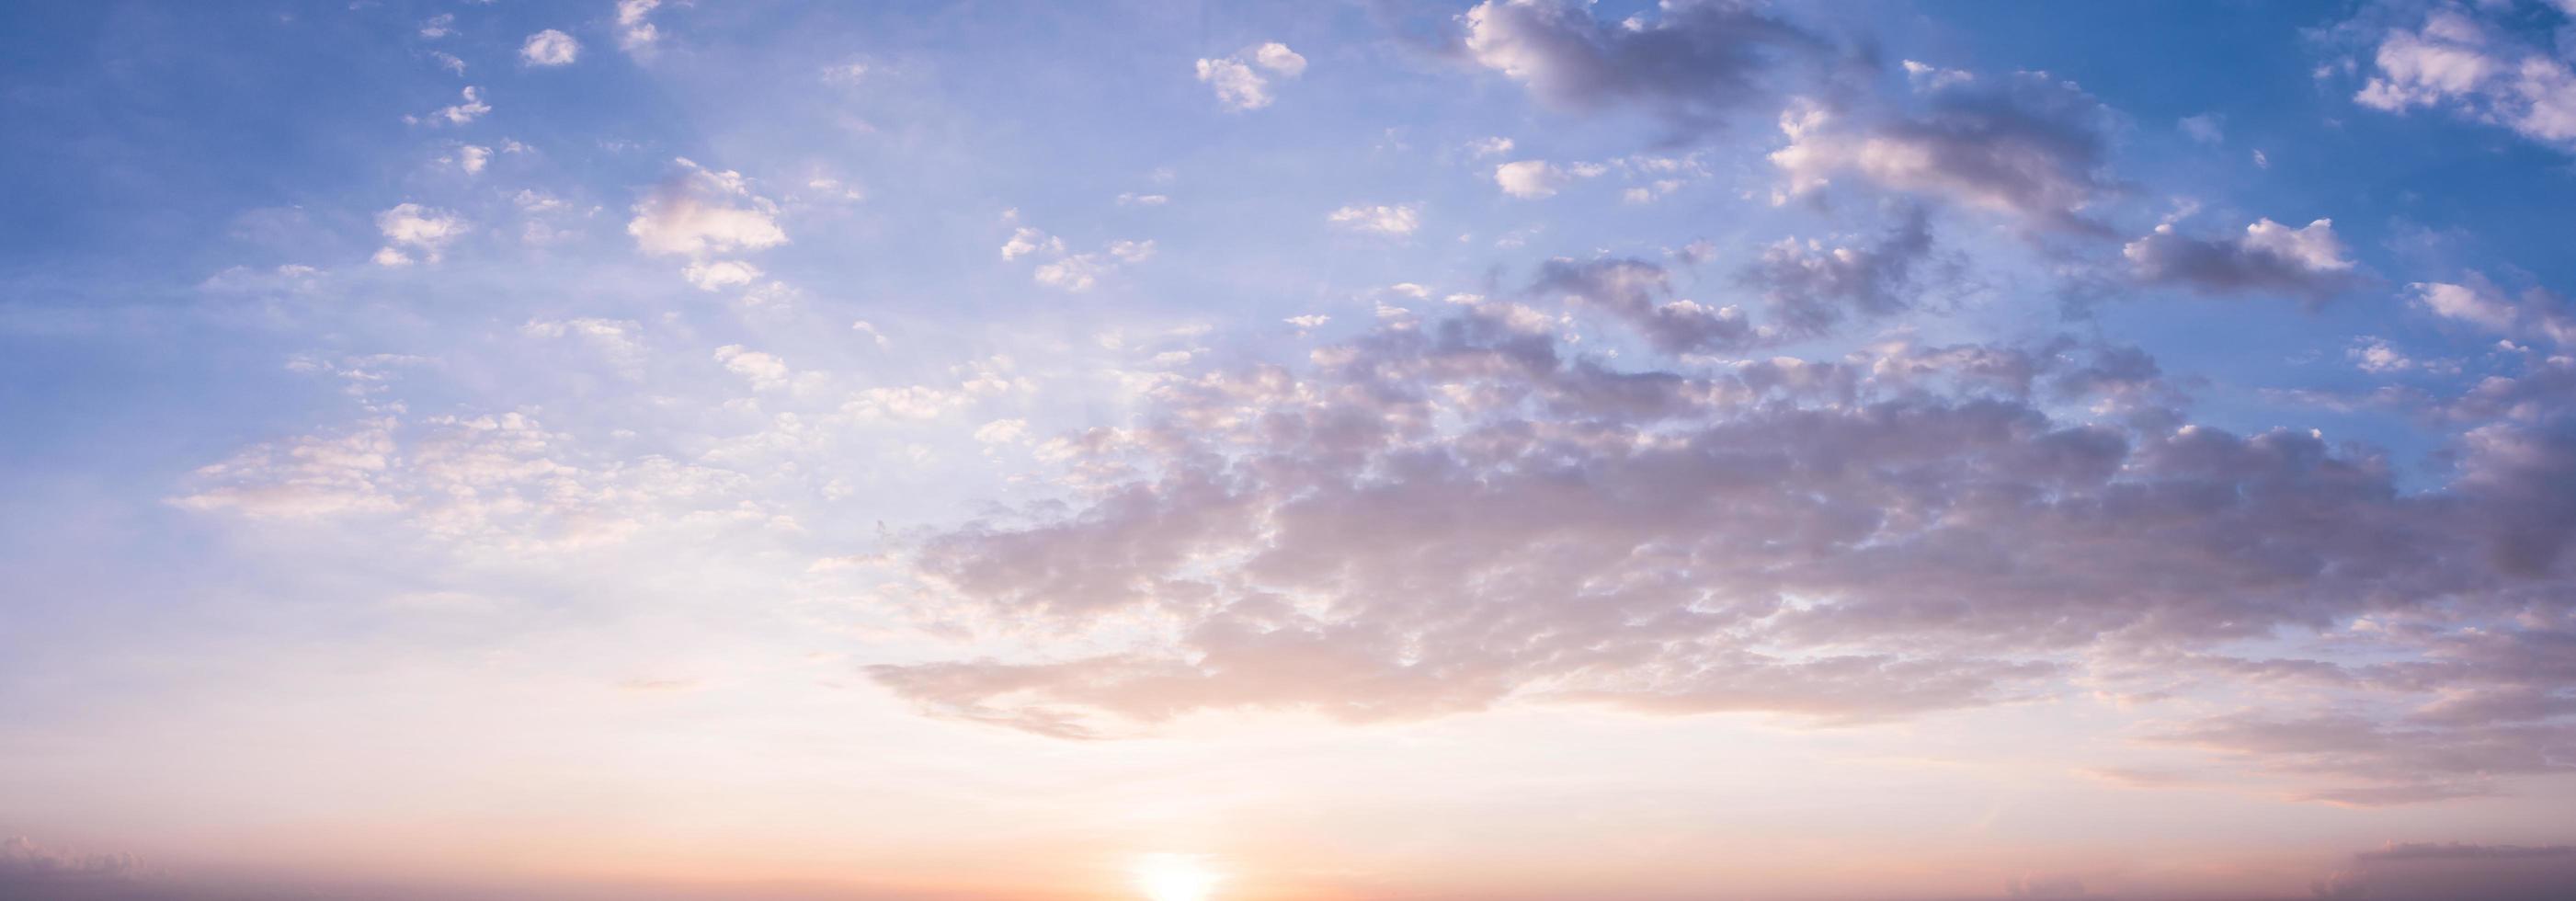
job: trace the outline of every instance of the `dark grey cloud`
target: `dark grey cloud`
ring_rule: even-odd
[[[2320,219],[2296,230],[2264,218],[2249,226],[2241,236],[2214,239],[2186,236],[2167,223],[2122,248],[2142,284],[2178,286],[2206,294],[2267,293],[2290,295],[2316,304],[2363,284],[2329,220]]]

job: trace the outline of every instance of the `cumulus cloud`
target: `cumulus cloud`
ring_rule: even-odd
[[[2474,120],[2504,126],[2526,138],[2567,152],[2576,152],[2576,70],[2545,48],[2528,44],[2460,8],[2440,7],[2428,13],[2419,28],[2389,30],[2376,48],[2373,73],[2354,99],[2363,106],[2399,114],[2418,107],[2443,109]]]
[[[643,252],[660,255],[681,255],[694,257],[767,248],[789,241],[776,221],[778,206],[773,200],[754,194],[742,174],[728,170],[710,170],[684,158],[675,160],[681,171],[638,202],[627,230]]]
[[[2359,284],[2353,264],[2327,218],[2296,229],[2262,218],[2234,238],[2204,239],[2180,234],[2171,223],[2159,225],[2153,233],[2124,245],[2123,252],[2138,279],[2147,284],[2173,285],[2211,294],[2254,292],[2282,293],[2320,302]]]
[[[1822,62],[1837,55],[1829,41],[1744,3],[1665,4],[1651,21],[1642,16],[1618,23],[1595,20],[1590,4],[1561,0],[1486,0],[1462,14],[1464,52],[1477,63],[1521,83],[1541,102],[1562,110],[1585,112],[1630,105],[1650,111],[1685,133],[1715,127],[1726,114],[1767,93],[1770,72],[1784,62]]]
[[[376,222],[387,243],[375,253],[373,261],[381,265],[394,266],[407,265],[415,261],[415,252],[428,262],[438,262],[446,246],[469,229],[464,220],[452,213],[407,202],[378,213]]]
[[[1269,42],[1247,48],[1229,57],[1198,59],[1195,65],[1198,80],[1209,85],[1220,101],[1238,112],[1264,108],[1274,102],[1269,77],[1293,79],[1302,75],[1307,65],[1305,58],[1281,43]]]
[[[1419,204],[1396,205],[1355,205],[1345,206],[1328,213],[1326,221],[1335,226],[1353,231],[1401,237],[1412,234],[1421,225]]]
[[[1768,157],[1786,180],[1780,200],[1823,189],[1847,173],[1881,187],[1942,198],[1977,208],[2015,215],[2037,228],[2102,234],[2106,229],[2083,214],[2087,207],[2119,190],[2106,171],[2111,112],[2077,85],[2039,72],[2019,72],[1999,78],[1966,78],[1926,92],[1925,108],[1917,113],[1878,118],[1841,113],[1811,102],[1794,105],[1780,120],[1789,143]]]
[[[568,65],[576,61],[580,48],[578,41],[568,34],[557,29],[547,29],[531,35],[524,41],[520,51],[521,61],[530,66],[550,67]]]

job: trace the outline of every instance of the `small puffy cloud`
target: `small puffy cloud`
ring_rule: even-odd
[[[1464,149],[1471,158],[1483,158],[1503,155],[1512,151],[1516,145],[1513,139],[1497,136],[1470,141]]]
[[[730,260],[692,262],[683,269],[683,276],[688,282],[704,291],[718,291],[725,288],[749,285],[763,275],[760,269],[746,262]]]
[[[549,67],[568,65],[576,61],[580,50],[578,41],[565,32],[554,29],[547,29],[526,37],[520,51],[520,56],[525,65]]]
[[[2374,53],[2375,71],[2353,99],[2363,106],[2396,114],[2420,107],[2447,110],[2473,120],[2501,125],[2529,139],[2567,152],[2576,152],[2576,69],[2545,47],[2533,45],[2458,8],[2440,7],[2428,14],[2418,29],[2388,31]]]
[[[1161,206],[1167,204],[1170,198],[1166,195],[1158,194],[1141,194],[1132,192],[1119,194],[1115,199],[1116,204],[1123,206]]]
[[[777,203],[751,192],[746,179],[735,171],[709,170],[685,158],[676,160],[682,171],[638,202],[627,230],[646,254],[704,257],[710,254],[763,249],[789,241],[776,222]]]
[[[431,124],[462,125],[469,123],[491,111],[491,106],[484,101],[478,87],[467,86],[462,89],[460,102],[439,109],[423,117],[406,117],[406,121],[413,122],[425,121]]]
[[[442,13],[424,20],[417,32],[420,37],[431,40],[437,40],[454,34],[454,15]]]
[[[891,344],[890,339],[873,323],[863,320],[853,322],[851,330],[867,335],[876,347],[882,349],[889,348]]]
[[[1606,170],[1602,166],[1581,164],[1569,167],[1561,166],[1542,160],[1523,160],[1501,164],[1495,169],[1494,178],[1499,187],[1507,194],[1521,198],[1537,198],[1553,195],[1559,188],[1575,179],[1597,175]]]
[[[749,350],[741,345],[727,345],[717,349],[712,358],[727,369],[749,381],[755,389],[767,391],[784,388],[790,384],[793,374],[783,359],[767,353]]]
[[[1264,74],[1292,80],[1301,75],[1306,67],[1306,59],[1279,42],[1268,42],[1222,58],[1203,58],[1196,61],[1196,78],[1211,87],[1221,101],[1231,108],[1240,111],[1257,109],[1271,105],[1270,81]]]
[[[621,48],[631,53],[644,53],[655,45],[660,36],[658,29],[648,18],[659,7],[661,0],[618,0],[616,8],[616,23]]]
[[[1399,205],[1350,205],[1335,210],[1327,215],[1328,223],[1348,230],[1394,236],[1406,236],[1416,231],[1420,225],[1420,204],[1403,204]]]
[[[2322,301],[2359,283],[2351,259],[2326,218],[2296,229],[2262,218],[2233,239],[2203,239],[2180,234],[2171,223],[2159,225],[2153,233],[2124,245],[2123,254],[2132,264],[2136,276],[2145,283],[2181,286],[2204,293],[2277,292]]]
[[[478,174],[486,168],[493,151],[487,147],[476,145],[458,145],[452,154],[438,159],[441,164],[452,166],[469,175]]]
[[[438,262],[445,247],[468,230],[467,222],[452,213],[406,201],[376,215],[376,222],[387,243],[371,258],[379,265],[394,266],[407,265],[415,260],[410,254],[417,253],[428,262]]]

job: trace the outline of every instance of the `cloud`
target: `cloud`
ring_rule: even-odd
[[[417,32],[420,37],[431,40],[437,40],[454,34],[454,14],[438,14],[423,21]]]
[[[718,291],[728,287],[746,286],[754,282],[762,276],[762,271],[749,263],[732,260],[719,260],[710,262],[702,261],[689,263],[683,271],[683,277],[693,285],[704,291]]]
[[[1661,713],[1762,712],[1830,725],[2070,693],[2070,666],[2097,679],[2327,679],[2401,699],[2444,687],[2576,684],[2576,669],[2546,649],[2576,628],[2529,617],[2525,603],[2572,577],[2511,544],[2565,541],[2576,443],[2471,448],[2461,484],[2403,493],[2387,460],[2290,429],[2247,435],[2181,422],[2153,360],[2134,349],[2061,340],[2034,346],[1885,344],[1833,361],[1721,358],[1700,366],[1617,369],[1571,351],[1553,318],[1511,301],[1467,299],[1445,318],[1398,317],[1289,367],[1250,360],[1156,383],[1136,421],[1048,441],[1076,495],[932,533],[909,554],[911,576],[940,627],[1061,633],[1067,655],[886,664],[869,671],[879,683],[933,713],[1067,737],[1118,738],[1203,709],[1294,709],[1357,722],[1441,716],[1515,701],[1600,704]],[[2492,791],[2493,780],[2561,770],[2570,727],[2545,723],[2449,725],[2386,714],[2260,708],[2171,726],[2155,740],[2234,762],[2313,800],[2378,804]],[[1531,293],[1575,293],[1670,350],[1727,346],[1743,337],[1669,303],[1661,269],[1617,259],[1551,262]],[[2320,661],[2240,661],[2200,649],[2437,606],[2455,627],[2386,635],[2381,668],[2355,672]],[[1101,623],[1129,623],[1109,650],[1081,636]],[[2559,499],[2523,515],[2513,505],[2534,494]]]
[[[2036,228],[2102,234],[2106,229],[2083,214],[2086,208],[2120,189],[2106,173],[2110,111],[2078,86],[2039,72],[2018,72],[2006,77],[1965,79],[1928,91],[1923,111],[1880,118],[1840,113],[1812,102],[1795,105],[1781,117],[1781,129],[1790,142],[1768,158],[1787,180],[1779,200],[1815,192],[1850,173],[1880,187],[1938,197],[1976,208],[2015,215]]]
[[[1028,257],[1045,261],[1033,268],[1032,277],[1036,283],[1061,290],[1078,293],[1091,290],[1103,279],[1128,266],[1150,259],[1157,250],[1153,240],[1112,240],[1099,251],[1079,254],[1071,253],[1063,240],[1034,228],[1024,226],[1015,228],[1012,236],[999,250],[1005,262]]]
[[[2563,845],[2535,846],[2393,842],[2381,848],[2354,854],[2350,867],[2315,883],[2314,894],[2321,899],[2368,899],[2372,901],[2542,901],[2576,895],[2576,849]]]
[[[2418,107],[2444,109],[2473,120],[2503,126],[2528,139],[2566,152],[2576,152],[2576,69],[2543,48],[2531,46],[2457,8],[2441,7],[2431,10],[2416,30],[2393,29],[2387,32],[2373,55],[2374,72],[2353,100],[2365,107],[2398,114]]]
[[[1540,102],[1563,111],[1592,112],[1619,106],[1642,107],[1687,134],[1713,128],[1729,113],[1768,93],[1769,73],[1784,62],[1822,62],[1836,55],[1831,45],[1820,37],[1741,3],[1666,4],[1652,22],[1640,17],[1619,23],[1594,20],[1590,5],[1566,0],[1488,0],[1462,14],[1464,51],[1471,60],[1525,85]]]
[[[490,112],[492,108],[483,99],[478,87],[468,86],[462,89],[460,102],[437,110],[424,117],[405,117],[407,122],[427,121],[432,124],[461,125],[467,124]]]
[[[756,389],[766,391],[787,388],[795,374],[780,357],[766,353],[750,350],[740,345],[727,345],[717,349],[712,357],[727,369],[749,381]]]
[[[408,265],[414,261],[413,253],[418,253],[429,263],[439,262],[446,246],[470,229],[464,220],[449,212],[407,202],[378,213],[376,222],[387,243],[373,257],[373,262],[388,266]]]
[[[1668,273],[1655,264],[1628,258],[1608,258],[1586,261],[1558,258],[1545,262],[1528,292],[1534,296],[1569,299],[1605,311],[1636,329],[1655,349],[1668,353],[1724,353],[1744,350],[1769,338],[1734,307],[1710,307],[1685,299],[1663,300],[1672,291]]]
[[[526,65],[548,67],[568,65],[576,61],[581,45],[571,36],[557,29],[547,29],[531,35],[524,41],[519,55]]]
[[[1586,178],[1599,175],[1608,170],[1604,166],[1580,163],[1570,166],[1561,166],[1542,160],[1523,160],[1501,164],[1495,169],[1494,179],[1505,193],[1519,198],[1535,198],[1553,195],[1561,187],[1576,178]]]
[[[1270,42],[1247,48],[1230,57],[1198,59],[1195,65],[1198,80],[1211,86],[1220,101],[1238,112],[1266,107],[1273,102],[1269,80],[1263,72],[1279,78],[1292,79],[1301,76],[1307,65],[1305,58],[1281,43]]]
[[[789,239],[776,223],[777,203],[752,193],[746,180],[738,172],[710,170],[684,158],[675,161],[682,170],[638,202],[626,231],[636,239],[639,248],[648,254],[702,257],[712,254],[757,250],[786,243]]]
[[[2196,142],[2204,144],[2214,145],[2224,143],[2223,117],[2213,113],[2206,113],[2179,119],[2177,125],[2182,132]]]
[[[1909,309],[1918,265],[1931,254],[1933,242],[1926,213],[1917,206],[1903,211],[1898,226],[1869,245],[1826,247],[1814,241],[1784,240],[1765,249],[1761,258],[1738,276],[1741,283],[1762,289],[1767,311],[1783,331],[1809,335],[1822,333],[1847,318],[1877,318]]]
[[[1356,205],[1344,206],[1329,213],[1326,218],[1328,223],[1348,230],[1401,237],[1411,234],[1420,227],[1420,204],[1403,204],[1399,205]]]
[[[2201,239],[2179,233],[2170,223],[2157,226],[2153,233],[2124,245],[2123,252],[2137,278],[2145,284],[2179,286],[2210,294],[2255,292],[2289,294],[2319,303],[2360,283],[2330,220],[2320,218],[2297,230],[2266,219],[2259,219],[2234,239]]]
[[[2441,317],[2478,326],[2490,332],[2523,339],[2539,338],[2562,347],[2576,348],[2576,308],[2560,295],[2534,285],[2515,297],[2480,273],[2471,272],[2461,283],[2420,282],[2408,285],[2416,305]]]
[[[618,0],[616,7],[616,23],[621,48],[632,54],[642,54],[650,51],[659,41],[660,33],[656,25],[649,20],[650,15],[660,6],[661,0]]]

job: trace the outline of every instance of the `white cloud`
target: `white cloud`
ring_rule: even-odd
[[[793,373],[781,358],[767,353],[749,350],[741,345],[727,345],[717,349],[712,357],[727,369],[744,378],[759,390],[773,390],[788,387]]]
[[[2576,153],[2576,69],[2541,48],[2533,47],[2455,8],[2432,11],[2416,31],[2388,31],[2373,56],[2377,71],[2353,97],[2357,104],[2397,114],[2418,107],[2448,109],[2471,119],[2501,125],[2535,141]]]
[[[752,193],[745,178],[737,172],[710,170],[684,158],[676,160],[683,171],[634,206],[635,217],[627,229],[646,253],[700,257],[715,253],[762,249],[788,242],[788,237],[776,223],[777,203]]]
[[[434,40],[450,36],[455,33],[453,26],[454,14],[439,14],[424,21],[418,30],[419,37]]]
[[[460,145],[452,156],[442,158],[441,162],[453,165],[467,174],[478,174],[485,168],[492,153],[491,148],[475,145]]]
[[[699,289],[712,292],[728,287],[748,285],[762,276],[762,270],[746,262],[731,260],[721,260],[710,262],[691,262],[683,271],[684,278]]]
[[[1498,156],[1511,152],[1515,146],[1515,142],[1510,138],[1495,136],[1469,142],[1465,149],[1471,158],[1481,158]]]
[[[462,89],[460,102],[437,110],[424,117],[406,117],[406,121],[415,122],[426,120],[432,124],[465,125],[491,111],[491,107],[483,99],[478,88],[474,86],[467,86]]]
[[[619,32],[620,47],[632,53],[648,51],[658,40],[661,35],[655,25],[649,21],[649,16],[660,4],[660,0],[618,0],[616,11],[616,19]]]
[[[1196,61],[1197,80],[1209,84],[1221,101],[1237,111],[1257,109],[1271,105],[1270,83],[1260,70],[1266,70],[1279,78],[1294,79],[1306,69],[1306,59],[1277,41],[1248,48],[1226,58],[1203,58]]]
[[[407,202],[378,213],[376,223],[388,243],[371,258],[379,265],[396,266],[412,263],[411,251],[417,251],[429,262],[438,262],[445,246],[466,232],[468,227],[465,221],[451,213]]]
[[[1397,236],[1410,235],[1420,227],[1420,204],[1370,206],[1358,205],[1345,206],[1328,214],[1327,221],[1334,225],[1351,230]]]
[[[1251,50],[1254,61],[1262,67],[1284,77],[1293,78],[1300,76],[1306,68],[1308,61],[1281,42],[1267,42]]]
[[[1070,253],[1065,241],[1034,228],[1018,227],[999,252],[1006,262],[1026,257],[1047,258],[1033,272],[1033,280],[1042,285],[1070,292],[1085,292],[1096,286],[1100,279],[1128,265],[1145,261],[1155,254],[1156,246],[1153,240],[1117,240],[1109,242],[1101,251],[1077,254]]]
[[[1571,170],[1543,160],[1522,160],[1501,164],[1495,169],[1494,179],[1504,192],[1517,198],[1537,198],[1553,195],[1564,185],[1575,178],[1598,174],[1604,170],[1597,166],[1579,166]]]
[[[567,65],[576,61],[580,48],[578,41],[566,33],[555,29],[547,29],[529,36],[523,43],[520,54],[522,61],[529,65],[547,67]]]
[[[986,444],[1001,444],[1014,443],[1025,439],[1028,429],[1028,422],[1023,419],[1003,419],[989,422],[977,429],[973,436],[978,442]]]

